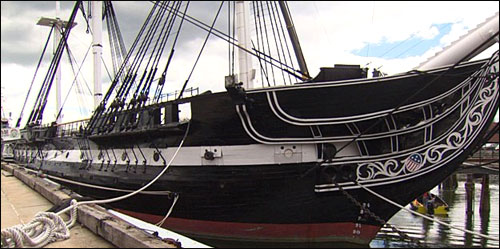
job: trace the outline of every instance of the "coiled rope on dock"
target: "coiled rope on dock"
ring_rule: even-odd
[[[14,226],[3,230],[1,232],[2,247],[16,248],[23,247],[42,247],[49,243],[59,240],[64,240],[70,237],[69,229],[76,223],[76,209],[73,209],[70,213],[71,217],[66,223],[60,216],[52,212],[41,212],[37,213],[33,220],[27,224]]]
[[[42,247],[58,240],[64,240],[70,237],[69,229],[76,223],[77,217],[77,208],[79,205],[98,204],[104,204],[123,200],[137,194],[150,186],[160,178],[166,171],[172,163],[183,145],[189,131],[190,125],[189,121],[184,136],[169,162],[159,174],[147,184],[133,192],[125,195],[113,198],[102,200],[85,201],[79,202],[73,199],[68,207],[56,213],[50,212],[39,212],[32,221],[25,225],[18,225],[1,230],[1,247],[11,248],[32,247]],[[176,194],[173,204],[165,217],[157,224],[162,224],[169,216],[180,195]],[[71,210],[69,221],[66,222],[59,216]]]
[[[442,225],[468,233],[492,240],[499,241],[499,238],[492,237],[487,235],[476,232],[462,228],[454,226],[436,219],[431,218],[427,216],[414,211],[403,206],[385,197],[366,187],[362,185],[357,182],[354,183],[356,184],[365,190],[376,196],[389,203],[414,214],[423,218],[431,221],[436,222]]]

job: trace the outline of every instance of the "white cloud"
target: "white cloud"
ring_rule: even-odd
[[[458,38],[466,33],[468,29],[463,22],[458,22],[460,23],[453,24],[449,33],[444,36],[440,39],[440,43],[443,47],[446,46],[450,45],[452,42],[457,40]]]
[[[441,44],[439,48],[435,48],[419,57],[414,57],[403,60],[396,59],[393,63],[386,60],[383,66],[384,69],[391,69],[390,73],[397,73],[396,69],[409,70],[462,35],[475,26],[498,11],[498,2],[448,2],[326,2],[290,2],[291,10],[294,15],[294,21],[297,27],[302,46],[311,71],[319,64],[323,66],[332,66],[336,63],[353,63],[363,65],[376,59],[351,56],[350,51],[362,49],[367,43],[376,44],[382,42],[392,43],[397,42],[402,42],[411,37],[419,37],[425,39],[429,39],[437,35],[437,29],[434,25],[438,24],[453,23],[451,32],[441,39]],[[309,3],[317,8],[311,7],[309,12],[303,11]],[[356,63],[352,61],[359,59]],[[376,60],[383,63],[383,60]]]
[[[438,35],[439,33],[439,31],[437,27],[433,26],[427,29],[421,30],[416,34],[416,38],[417,37],[424,39],[432,39]]]

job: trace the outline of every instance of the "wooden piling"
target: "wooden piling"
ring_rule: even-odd
[[[474,206],[473,202],[474,196],[474,183],[473,178],[474,180],[473,174],[467,174],[465,186],[466,194],[466,214],[468,215],[472,215],[474,212]]]
[[[457,177],[455,173],[448,177],[441,183],[443,191],[444,190],[456,190],[458,186],[457,179]]]
[[[490,200],[489,181],[489,176],[488,174],[484,174],[482,177],[482,185],[481,190],[480,203],[479,210],[480,214],[489,213],[490,211]]]
[[[465,228],[469,230],[473,230],[473,221],[474,205],[473,201],[474,197],[474,178],[473,174],[467,174],[466,179],[465,187],[466,193],[466,219]],[[472,234],[468,233],[465,233],[465,244],[464,242],[465,247],[472,247],[473,242],[473,238]]]

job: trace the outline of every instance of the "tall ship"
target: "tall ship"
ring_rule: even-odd
[[[499,56],[497,51],[485,60],[469,61],[476,55],[498,42],[498,13],[413,70],[393,75],[368,78],[366,69],[359,66],[343,65],[322,68],[316,77],[309,74],[287,2],[222,2],[207,24],[191,16],[192,3],[174,2],[154,2],[133,44],[123,55],[109,89],[101,94],[96,92],[96,107],[89,119],[68,123],[53,122],[47,125],[42,124],[44,110],[58,64],[65,50],[75,17],[83,5],[77,1],[71,15],[62,27],[62,37],[32,110],[14,147],[14,158],[18,164],[39,172],[82,195],[98,199],[120,196],[134,191],[154,181],[147,189],[126,199],[108,204],[115,210],[154,224],[161,221],[161,226],[216,247],[233,245],[258,246],[325,246],[340,242],[368,245],[380,229],[400,208],[386,201],[385,197],[401,205],[406,205],[453,173],[479,143],[498,110],[499,86],[498,82]],[[194,93],[190,78],[209,38],[221,39],[227,43],[228,74],[220,81],[225,87],[225,91]],[[190,63],[174,49],[185,44],[183,30],[188,27],[202,32],[201,46]],[[182,88],[170,96],[162,89],[173,80],[168,78],[176,68],[171,62],[180,57],[190,73],[181,82]],[[215,25],[224,7],[228,25],[223,30]],[[109,2],[104,2],[105,14],[113,13]],[[256,32],[255,37],[248,34],[248,25]],[[250,9],[257,19],[250,20]],[[253,59],[259,66],[253,69]]]

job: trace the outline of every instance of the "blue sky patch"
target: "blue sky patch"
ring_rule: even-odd
[[[439,30],[439,34],[432,39],[423,39],[419,37],[411,37],[407,40],[389,43],[385,41],[378,43],[371,43],[366,45],[361,49],[352,51],[354,55],[369,57],[375,57],[387,59],[394,59],[398,58],[401,59],[413,56],[418,56],[423,54],[429,49],[435,46],[439,45],[439,42],[442,37],[450,32],[452,23],[446,23],[440,24],[433,25]]]

